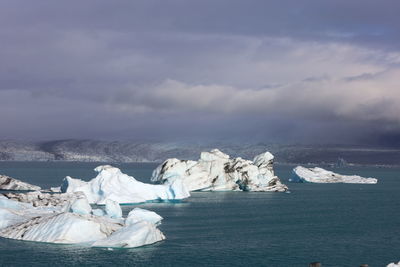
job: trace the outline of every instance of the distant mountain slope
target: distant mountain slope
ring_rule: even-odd
[[[31,143],[27,142],[5,141],[0,141],[0,160],[27,161],[43,161],[54,160],[54,155],[48,152],[41,149],[39,144]]]
[[[367,165],[400,165],[400,150],[396,149],[369,148],[353,146],[315,146],[266,144],[212,143],[202,144],[186,143],[145,143],[121,141],[77,140],[59,140],[37,143],[32,142],[0,141],[0,161],[74,161],[97,162],[160,162],[173,157],[184,159],[198,159],[201,151],[217,148],[234,157],[239,156],[243,158],[250,159],[259,154],[268,150],[275,155],[276,162],[282,163],[305,164],[309,163],[320,164],[334,164],[342,157],[347,163]]]

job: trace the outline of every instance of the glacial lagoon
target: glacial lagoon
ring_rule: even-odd
[[[130,265],[136,266],[306,266],[313,261],[320,261],[324,266],[358,266],[362,264],[373,266],[384,266],[389,263],[400,260],[398,252],[400,227],[398,190],[400,186],[400,168],[356,167],[334,168],[335,172],[379,178],[378,184],[332,184],[288,183],[293,165],[274,165],[275,172],[290,189],[290,193],[259,192],[193,192],[191,197],[181,202],[148,203],[122,206],[124,215],[135,206],[152,210],[165,217],[160,229],[166,236],[166,240],[156,244],[134,249],[99,249],[73,245],[59,245],[0,239],[0,266],[56,266],[61,265],[82,266]],[[67,175],[88,180],[95,176],[94,168],[101,163],[51,162],[0,162],[0,173],[8,175],[45,188],[60,185],[62,179]],[[149,182],[152,171],[158,164],[136,163],[134,164],[115,164],[124,172],[144,182]]]

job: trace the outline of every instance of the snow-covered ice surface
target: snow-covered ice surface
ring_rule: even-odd
[[[55,243],[76,244],[84,244],[97,247],[122,247],[126,248],[135,247],[151,244],[166,239],[162,232],[155,226],[160,222],[154,223],[149,220],[149,216],[145,215],[141,218],[140,214],[136,214],[136,221],[129,220],[129,222],[119,216],[121,211],[119,204],[113,201],[106,200],[109,214],[103,216],[104,212],[93,212],[86,198],[82,195],[78,198],[74,199],[64,207],[34,207],[32,204],[19,202],[12,200],[0,195],[0,237],[30,241]]]
[[[0,189],[5,190],[39,190],[42,189],[38,186],[33,185],[5,175],[0,175]]]
[[[90,214],[92,211],[92,209],[86,197],[82,198],[78,198],[76,199],[72,202],[70,207],[70,211],[74,213],[83,215]]]
[[[20,193],[3,193],[9,199],[24,203],[31,203],[34,207],[49,206],[64,206],[71,203],[75,199],[81,198],[86,196],[82,192],[62,193],[63,194],[57,193],[52,194],[50,193],[45,193],[38,191],[32,191],[34,192]]]
[[[95,169],[98,173],[97,177],[88,182],[82,180],[69,177],[65,178],[61,187],[62,192],[70,193],[80,191],[84,193],[88,199],[89,203],[96,204],[105,204],[105,200],[107,199],[115,201],[119,203],[139,203],[152,200],[180,200],[190,196],[189,192],[180,180],[173,181],[159,185],[148,184],[137,181],[135,178],[121,172],[118,168],[107,165],[96,167]]]
[[[6,227],[29,220],[34,217],[39,216],[43,216],[49,214],[53,214],[61,210],[60,208],[48,207],[33,207],[31,204],[27,203],[18,202],[10,199],[0,194],[0,229],[6,228]]]
[[[346,183],[369,184],[376,184],[378,180],[375,178],[365,178],[360,176],[354,175],[343,175],[332,172],[319,167],[311,168],[306,168],[301,166],[297,166],[297,167],[293,169],[293,177],[289,180],[292,182],[300,182],[323,183]]]
[[[400,267],[400,261],[397,263],[391,263],[386,266],[388,267]]]
[[[273,166],[273,162],[274,156],[268,152],[263,153],[255,157],[253,161],[243,159],[239,157],[231,159],[228,155],[217,149],[207,152],[202,152],[198,161],[184,160],[173,158],[166,160],[154,170],[151,181],[162,184],[168,184],[183,180],[183,184],[191,191],[253,191],[274,191],[283,192],[288,190],[287,186],[281,183],[280,179],[274,175]]]
[[[104,216],[105,214],[105,212],[101,209],[92,209],[92,214],[98,216]]]

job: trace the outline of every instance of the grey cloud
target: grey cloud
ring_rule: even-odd
[[[364,134],[375,137],[396,135],[399,123],[397,103],[400,99],[397,87],[400,59],[398,1],[325,1],[313,0],[301,1],[154,1],[28,1],[15,0],[0,2],[0,123],[5,126],[0,133],[0,138],[22,138],[35,139],[58,138],[176,138],[225,138],[229,136],[245,139],[250,135],[259,140],[308,141],[317,140],[335,142],[370,140]]]
[[[272,1],[252,0],[244,2],[239,0],[201,1],[184,1],[180,0],[162,1],[149,0],[131,1],[69,1],[55,2],[50,0],[37,2],[16,0],[2,1],[2,13],[3,22],[12,23],[23,28],[29,25],[36,27],[53,27],[63,30],[77,28],[88,31],[97,30],[104,30],[120,32],[158,32],[173,31],[195,33],[203,33],[251,35],[267,35],[292,36],[300,38],[318,38],[349,39],[359,41],[371,41],[378,44],[383,42],[389,45],[394,39],[398,38],[398,28],[399,20],[397,12],[400,6],[399,2],[395,0],[386,0],[382,1],[366,0],[347,1],[343,0],[331,1],[308,0],[304,1],[276,0]]]

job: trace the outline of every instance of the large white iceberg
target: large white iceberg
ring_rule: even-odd
[[[174,181],[160,185],[147,184],[137,181],[134,177],[124,174],[117,168],[107,165],[96,167],[95,169],[99,174],[89,182],[78,179],[74,179],[70,177],[65,178],[61,187],[61,191],[66,193],[79,192],[79,191],[84,193],[88,199],[89,203],[96,204],[105,204],[106,199],[112,200],[121,203],[139,203],[151,200],[178,200],[186,198],[190,196],[189,192],[180,180]]]
[[[167,160],[155,169],[152,176],[151,181],[162,184],[168,184],[182,181],[185,187],[192,191],[228,191],[232,190],[237,191],[276,191],[283,192],[288,190],[287,186],[281,183],[280,179],[274,174],[273,167],[273,161],[274,157],[271,153],[266,152],[255,157],[253,161],[243,159],[239,157],[231,159],[228,155],[216,149],[209,152],[202,152],[198,161],[185,160],[181,160],[174,158]]]
[[[32,185],[28,183],[20,181],[20,180],[4,175],[0,175],[0,189],[5,190],[38,190],[42,189],[38,186]]]
[[[311,168],[306,168],[301,166],[297,166],[297,167],[293,169],[293,177],[288,181],[295,182],[300,182],[323,183],[345,183],[368,184],[376,184],[378,180],[375,178],[365,178],[360,176],[354,175],[343,175],[332,172],[319,167]]]
[[[111,218],[114,216],[98,216],[99,212],[93,212],[84,196],[81,195],[62,208],[46,207],[34,207],[28,203],[23,203],[8,199],[0,195],[0,237],[30,241],[56,243],[75,244],[84,244],[96,247],[121,247],[128,248],[141,246],[154,243],[165,239],[163,233],[156,227],[156,223],[151,222],[147,216],[140,217],[140,213],[136,213],[135,220],[120,218]],[[113,213],[116,209],[113,204]],[[106,203],[112,203],[107,200]],[[119,204],[116,204],[120,210]]]

